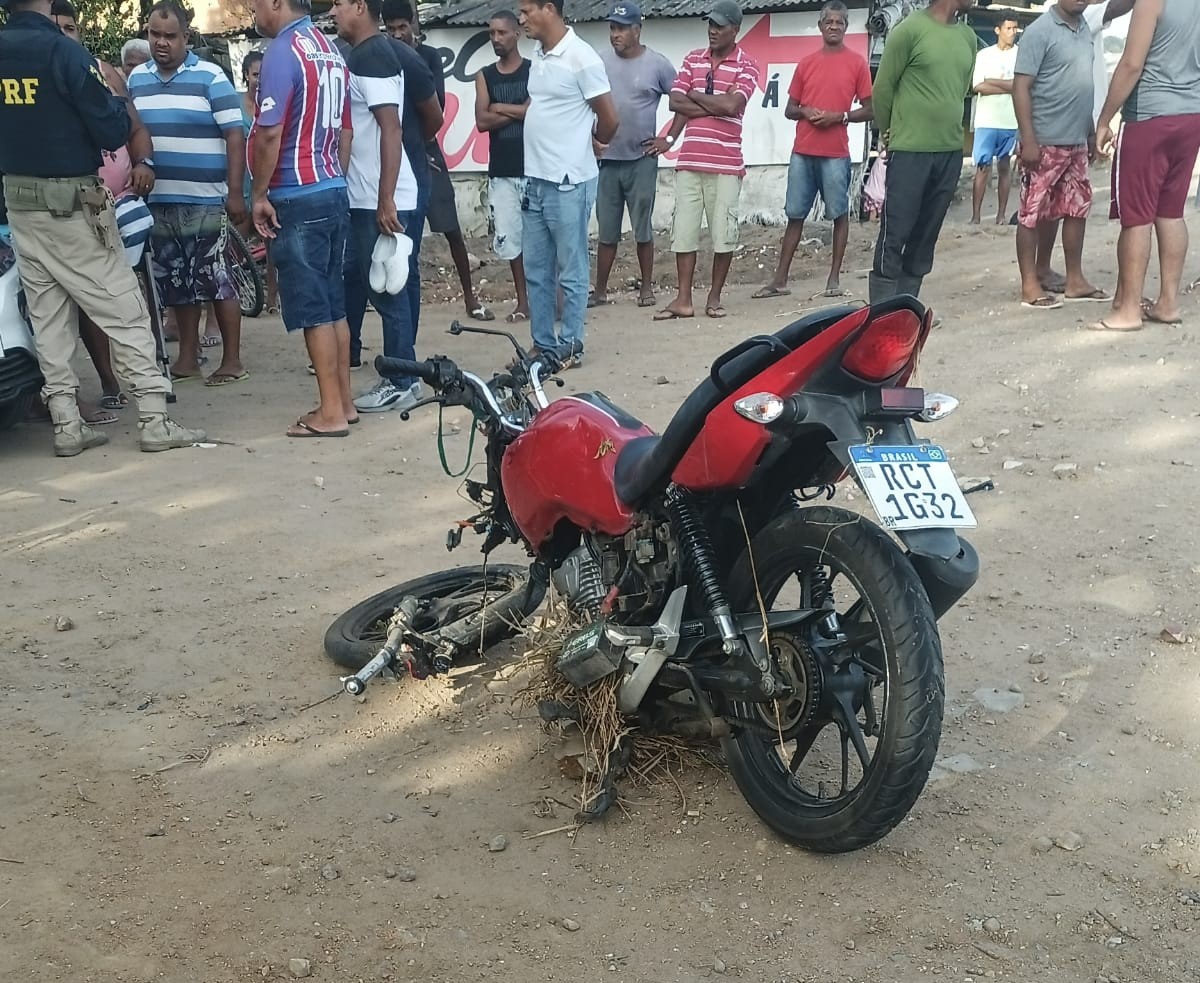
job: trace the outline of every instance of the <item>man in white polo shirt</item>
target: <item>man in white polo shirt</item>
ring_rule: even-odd
[[[618,119],[602,59],[563,22],[562,0],[520,0],[520,22],[535,43],[529,80],[529,101],[524,128],[526,190],[523,202],[523,250],[528,286],[532,339],[537,348],[545,350],[569,344],[576,355],[570,364],[581,365],[590,268],[587,245],[589,220],[596,195],[598,171],[596,155],[602,152],[617,131]],[[555,330],[556,284],[564,295],[561,336]]]

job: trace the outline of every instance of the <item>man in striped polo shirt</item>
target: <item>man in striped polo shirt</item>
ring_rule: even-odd
[[[155,222],[152,234],[154,275],[162,303],[173,309],[179,329],[179,351],[171,376],[178,382],[200,377],[200,321],[203,305],[212,301],[222,339],[222,364],[206,379],[207,386],[222,386],[248,378],[240,359],[241,312],[237,289],[225,258],[227,220],[241,225],[247,218],[243,195],[245,149],[240,98],[218,65],[201,61],[187,49],[190,17],[176,0],[159,0],[152,8],[147,27],[153,58],[130,73],[128,86],[135,105],[153,140],[154,158],[155,183],[148,200]]]
[[[284,326],[289,332],[302,331],[318,387],[319,407],[298,418],[286,435],[294,438],[345,437],[358,418],[350,390],[350,331],[347,316],[343,266],[350,223],[346,175],[352,134],[349,72],[337,48],[311,23],[311,0],[253,0],[257,32],[272,39],[263,57],[258,94],[258,113],[250,137],[253,221],[259,234],[272,241],[271,256],[277,267]]]
[[[735,42],[742,20],[741,8],[732,0],[716,0],[706,18],[710,46],[688,53],[670,93],[670,108],[676,115],[666,142],[671,143],[684,133],[676,166],[676,200],[672,232],[672,248],[676,255],[679,286],[676,298],[653,317],[657,321],[694,316],[692,292],[702,215],[707,217],[714,253],[711,288],[705,306],[706,315],[715,318],[726,317],[721,297],[738,237],[738,202],[745,169],[742,151],[742,120],[747,104],[759,84],[759,67]]]

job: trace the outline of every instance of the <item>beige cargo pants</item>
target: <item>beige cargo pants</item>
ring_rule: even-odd
[[[4,181],[5,199],[22,282],[34,331],[36,348],[45,383],[41,394],[45,401],[57,395],[75,396],[80,383],[70,363],[77,346],[77,307],[105,332],[111,343],[113,366],[119,378],[134,397],[170,392],[170,385],[156,365],[154,342],[144,296],[124,254],[111,198],[96,179],[40,179],[6,175]],[[72,185],[80,189],[74,210],[68,214]]]

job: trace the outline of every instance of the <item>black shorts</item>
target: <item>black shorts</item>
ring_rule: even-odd
[[[438,235],[461,231],[460,224],[457,213],[455,194],[452,181],[444,158],[440,152],[430,154],[430,200],[426,215],[430,230]]]

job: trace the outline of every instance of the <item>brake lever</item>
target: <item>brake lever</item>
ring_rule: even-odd
[[[405,422],[409,421],[411,412],[422,407],[433,404],[445,405],[442,397],[440,395],[428,397],[419,401],[407,409],[400,412],[400,419]]]

